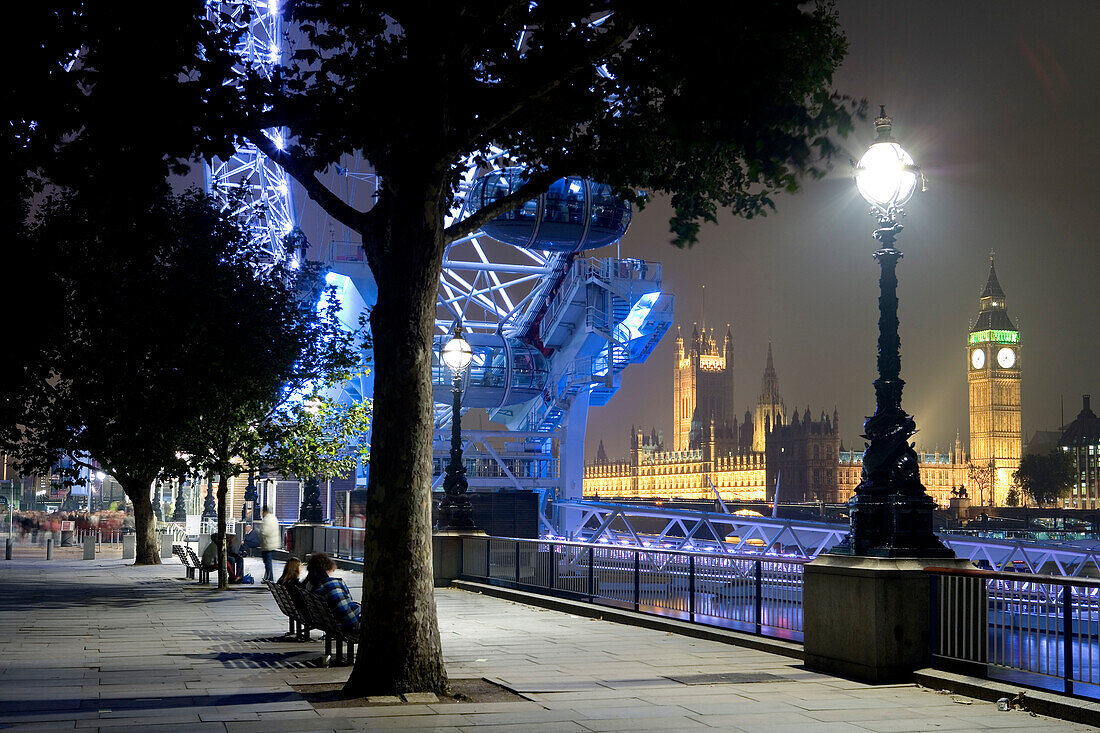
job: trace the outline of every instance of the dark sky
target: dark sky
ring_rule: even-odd
[[[965,337],[988,273],[989,251],[993,248],[1010,315],[1020,330],[1024,434],[1058,427],[1063,396],[1067,422],[1080,410],[1080,394],[1100,391],[1097,280],[1100,221],[1097,130],[1100,119],[1100,2],[865,2],[852,0],[837,3],[850,51],[835,79],[836,90],[869,101],[872,114],[883,103],[894,120],[894,134],[928,174],[930,191],[913,199],[898,246],[906,253],[898,269],[905,408],[916,417],[918,447],[947,449],[958,433],[968,439]],[[839,410],[844,445],[861,447],[862,420],[873,411],[878,267],[872,258],[874,222],[856,191],[845,159],[826,180],[806,183],[803,193],[781,198],[773,215],[748,222],[727,216],[704,230],[695,248],[680,252],[667,244],[668,207],[658,202],[637,215],[622,245],[622,255],[664,262],[664,291],[675,294],[677,319],[688,335],[700,316],[702,283],[706,285],[706,323],[723,329],[732,322],[735,348],[735,405],[739,414],[756,402],[769,340],[773,345],[780,390],[789,409]],[[620,391],[607,406],[589,412],[586,456],[592,458],[601,437],[611,457],[626,456],[629,425],[657,426],[671,443],[673,327],[645,364],[627,368]],[[844,143],[856,160],[874,138],[870,118]]]

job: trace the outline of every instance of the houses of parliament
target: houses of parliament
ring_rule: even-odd
[[[673,371],[673,436],[669,447],[662,433],[631,428],[628,459],[616,461],[608,459],[601,441],[595,462],[585,466],[584,497],[612,500],[653,499],[713,500],[717,494],[725,501],[774,501],[777,491],[780,503],[848,501],[861,479],[862,451],[845,450],[840,441],[838,412],[812,414],[809,408],[788,410],[781,395],[770,344],[756,401],[739,419],[734,407],[734,340],[728,327],[720,341],[716,331],[695,328],[687,341],[678,333]],[[1008,314],[991,255],[988,278],[979,300],[979,311],[967,334],[966,347],[970,439],[967,451],[958,437],[950,452],[919,452],[921,481],[935,502],[943,507],[964,486],[974,503],[1003,505],[1022,453],[1019,334]]]

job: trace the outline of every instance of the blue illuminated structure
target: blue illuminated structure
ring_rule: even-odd
[[[299,254],[285,251],[282,240],[296,229],[290,176],[251,143],[244,141],[227,160],[216,159],[204,166],[206,190],[224,210],[230,209],[245,225],[252,241],[262,252],[258,267],[270,266]],[[220,2],[207,2],[207,15],[210,20],[221,25],[246,26],[249,32],[242,34],[235,51],[251,71],[267,78],[282,60],[283,26],[277,2],[262,0],[229,0]],[[287,135],[286,129],[274,128],[264,131],[279,150],[283,149]],[[242,78],[246,69],[240,68]]]
[[[433,385],[436,403],[437,431],[450,423],[450,384],[440,363],[440,350],[454,322],[460,319],[474,350],[474,362],[464,390],[463,408],[487,408],[490,417],[548,455],[556,438],[559,479],[552,492],[539,487],[544,510],[549,500],[580,500],[583,487],[583,453],[588,407],[606,404],[619,388],[622,372],[628,365],[644,362],[673,321],[673,298],[661,292],[661,265],[632,258],[589,258],[579,253],[617,242],[630,224],[630,205],[612,196],[608,186],[568,176],[555,182],[548,192],[489,222],[481,231],[450,244],[445,254],[437,306],[438,337],[433,358]],[[456,216],[465,215],[518,188],[524,181],[521,169],[509,168],[478,175],[471,168],[467,198]],[[549,533],[569,518],[544,516],[542,530]],[[505,461],[493,456],[506,475]]]
[[[632,212],[630,204],[613,195],[609,186],[578,177],[561,178],[551,184],[547,191],[518,208],[495,217],[483,227],[485,234],[499,241],[519,247],[557,252],[571,252],[602,247],[619,240],[625,233],[630,223]],[[465,197],[465,214],[470,214],[514,192],[528,181],[523,169],[514,167],[493,171],[476,178]]]
[[[543,488],[549,479],[537,471],[544,508],[548,497],[580,499],[583,483],[583,452],[588,406],[605,404],[618,389],[622,371],[630,364],[643,362],[672,323],[673,298],[660,292],[661,266],[633,259],[579,257],[579,253],[616,243],[627,231],[632,213],[630,204],[612,195],[609,185],[569,176],[554,182],[545,193],[486,224],[484,229],[449,244],[445,253],[437,299],[437,333],[450,334],[457,319],[475,353],[463,387],[462,408],[487,408],[492,419],[507,426],[534,454],[533,463],[558,466],[557,488]],[[207,190],[228,208],[236,191],[246,195],[238,213],[247,216],[254,241],[262,245],[268,264],[294,257],[281,246],[285,236],[297,228],[291,183],[282,169],[253,146],[245,144],[227,161],[217,161],[207,169]],[[309,230],[316,236],[320,259],[331,269],[326,282],[337,289],[343,308],[341,316],[350,328],[358,326],[358,314],[377,301],[377,283],[366,262],[359,237],[320,214],[321,226]],[[276,1],[230,0],[207,3],[213,21],[248,26],[237,52],[259,73],[269,75],[283,55],[283,29]],[[464,162],[460,198],[450,216],[459,219],[523,185],[523,169],[512,167],[486,171],[471,156]],[[335,167],[329,188],[360,209],[367,207],[383,183],[363,161],[348,156]],[[439,363],[439,338],[432,367],[437,432],[451,421],[451,384]],[[342,386],[341,400],[363,400],[373,395],[373,374],[369,372]],[[280,150],[291,133],[272,129],[266,133]],[[501,159],[504,151],[494,148],[478,161]],[[356,484],[365,486],[369,465],[364,464]],[[554,439],[558,441],[557,460],[550,460]]]

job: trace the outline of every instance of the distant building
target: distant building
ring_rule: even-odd
[[[1067,498],[1063,500],[1063,506],[1071,508],[1096,509],[1100,500],[1100,469],[1097,464],[1100,459],[1100,419],[1090,408],[1090,395],[1083,395],[1083,408],[1074,421],[1065,428],[1059,441],[1060,448],[1072,456],[1075,467],[1075,481]]]
[[[733,338],[728,329],[720,350],[712,332],[695,330],[688,345],[678,336],[673,388],[675,438],[672,450],[667,450],[662,433],[631,428],[629,456],[625,459],[609,460],[601,440],[595,462],[585,467],[584,497],[614,500],[656,499],[711,500],[717,491],[724,501],[772,501],[778,484],[780,503],[848,501],[860,479],[863,453],[841,450],[838,411],[813,419],[808,406],[800,416],[796,409],[788,419],[769,345],[760,391],[755,407],[745,412],[741,424],[733,416]],[[920,453],[922,478],[935,502],[947,507],[953,491],[966,482],[966,458],[959,440],[953,452]]]
[[[980,297],[979,314],[968,334],[967,345],[968,382],[971,461],[979,469],[992,470],[992,496],[984,498],[987,504],[1003,505],[1013,484],[1012,473],[1018,469],[1022,450],[1020,334],[1007,313],[1005,295],[997,278],[991,253],[988,279]],[[971,491],[971,497],[980,501],[984,499]]]

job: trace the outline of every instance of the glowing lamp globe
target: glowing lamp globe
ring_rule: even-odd
[[[916,191],[918,181],[922,180],[920,170],[910,155],[890,136],[892,121],[884,112],[875,120],[878,137],[857,164],[855,176],[858,190],[867,202],[882,212],[889,214],[905,205]]]
[[[466,369],[469,365],[472,359],[472,350],[468,342],[463,339],[459,333],[445,345],[442,351],[442,358],[449,368],[456,373]]]

